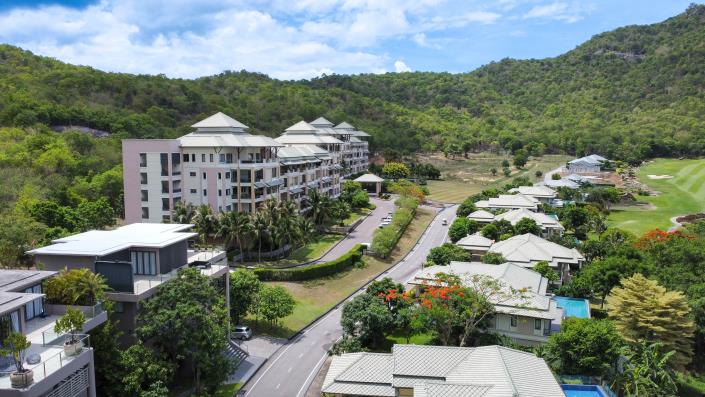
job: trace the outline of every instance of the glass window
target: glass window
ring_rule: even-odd
[[[202,175],[204,180],[207,179],[206,172],[203,172]]]
[[[222,196],[222,189],[218,189],[218,196]]]
[[[168,154],[166,153],[160,153],[160,157],[161,175],[163,176],[167,176],[169,175],[168,162]]]
[[[203,191],[203,196],[207,196],[207,191],[205,188]]]
[[[146,167],[147,165],[147,160],[146,153],[141,153],[139,154],[140,162],[140,167]]]
[[[233,161],[233,157],[232,153],[227,153],[226,156],[226,163],[232,163]]]
[[[143,184],[148,184],[147,173],[142,172],[144,173],[140,173],[140,183]]]
[[[222,179],[222,175],[219,171],[217,174],[217,179],[220,179],[218,180]]]
[[[152,251],[131,251],[131,261],[133,269],[133,274],[140,275],[156,275],[156,253]]]
[[[201,162],[204,162],[205,164],[206,160],[206,155],[204,154],[202,154],[201,158]]]
[[[195,154],[191,154],[191,162],[196,162],[196,158]]]
[[[540,319],[535,319],[534,322],[535,322],[534,326],[535,330],[541,330],[542,328],[542,320]]]
[[[224,163],[226,162],[226,158],[225,154],[220,154],[219,157],[219,161],[220,163]]]
[[[214,162],[214,156],[215,155],[211,154],[209,155],[209,159],[211,163]]]
[[[189,174],[190,177],[196,177],[197,175],[197,173],[195,171],[191,171]]]
[[[162,187],[162,193],[169,193],[169,182],[167,181],[161,181]]]
[[[183,154],[183,162],[189,162],[189,155],[187,154]]]
[[[510,318],[510,326],[513,327],[517,327],[518,320],[516,315],[511,315]]]
[[[230,179],[230,172],[226,172],[225,175],[225,179],[227,179],[225,180]]]
[[[149,217],[149,208],[147,207],[142,207],[142,219],[148,219]]]
[[[196,194],[197,193],[197,189],[190,189],[190,193],[192,194]]]
[[[141,190],[141,201],[145,202],[148,201],[148,190]]]
[[[162,210],[166,211],[170,210],[170,207],[169,198],[162,198]]]

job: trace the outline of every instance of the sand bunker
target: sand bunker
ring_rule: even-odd
[[[648,178],[651,179],[670,179],[674,177],[670,175],[669,175],[648,175]]]

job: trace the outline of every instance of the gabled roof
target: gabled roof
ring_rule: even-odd
[[[498,253],[502,255],[507,262],[511,262],[526,267],[533,267],[539,262],[546,261],[553,267],[557,267],[559,263],[567,263],[576,264],[581,263],[586,258],[574,248],[568,248],[528,233],[526,234],[514,236],[506,240],[494,243],[490,248],[489,252]]]
[[[382,182],[385,180],[384,179],[376,175],[370,173],[362,175],[354,180],[355,182],[366,183],[375,183]]]
[[[522,186],[515,188],[509,190],[510,193],[519,193],[524,195],[531,196],[536,198],[540,197],[545,198],[552,198],[556,197],[557,192],[550,188],[545,186],[536,185],[534,186]]]
[[[500,209],[507,208],[525,208],[536,209],[538,204],[538,200],[530,196],[519,194],[515,194],[513,195],[501,195],[497,197],[479,201],[475,204],[477,208],[496,208]]]
[[[326,128],[327,127],[333,127],[334,124],[328,120],[321,116],[315,120],[310,122],[309,124],[316,127],[322,127]]]
[[[285,134],[274,139],[277,142],[283,144],[315,144],[313,145],[322,144],[342,144],[343,142],[331,136],[320,135],[310,134],[312,135],[304,134]]]
[[[200,129],[201,128],[225,128],[248,129],[249,127],[229,116],[221,112],[217,112],[217,113],[211,116],[192,125],[191,127]]]
[[[474,220],[483,221],[490,221],[490,222],[494,220],[495,215],[485,210],[476,210],[467,216],[467,218]]]
[[[181,147],[203,147],[207,148],[220,147],[280,147],[284,145],[269,137],[258,135],[252,135],[248,133],[214,132],[201,132],[197,131],[178,138]]]
[[[483,236],[479,232],[467,236],[459,240],[455,244],[465,249],[472,250],[487,250],[494,242],[494,240],[489,239]]]
[[[337,129],[354,130],[354,127],[350,124],[345,121],[342,122],[333,128]]]
[[[302,120],[295,124],[289,127],[285,130],[288,133],[307,133],[312,134],[316,133],[317,129],[315,127],[308,123]]]
[[[608,160],[607,159],[601,156],[596,154],[591,154],[593,155],[590,155],[579,158],[569,161],[569,164],[573,164],[582,163],[594,165],[599,165],[603,162]]]
[[[521,219],[528,218],[533,220],[543,229],[547,229],[545,228],[564,230],[564,227],[554,218],[543,213],[535,212],[522,208],[513,210],[500,214],[495,217],[495,221],[504,220],[509,221],[512,225],[516,225]]]
[[[555,188],[561,187],[565,187],[573,189],[577,189],[581,186],[577,183],[569,179],[565,178],[562,178],[558,180],[554,180],[550,179],[545,181],[546,186],[557,187]]]

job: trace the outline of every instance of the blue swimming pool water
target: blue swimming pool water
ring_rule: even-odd
[[[589,302],[585,299],[555,296],[553,299],[556,300],[558,306],[564,309],[565,313],[567,317],[588,318],[590,317]]]
[[[565,385],[565,384],[561,386],[566,396],[567,397],[607,397],[606,393],[602,389],[600,386],[594,385]]]

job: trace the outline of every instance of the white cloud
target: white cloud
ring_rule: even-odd
[[[395,71],[396,73],[411,72],[411,69],[407,64],[400,60],[398,60],[394,62]]]
[[[545,18],[564,21],[569,23],[573,23],[583,19],[585,13],[589,12],[592,6],[579,3],[570,4],[563,2],[554,2],[554,3],[542,5],[537,5],[531,8],[528,12],[523,15],[523,19],[541,18]]]

